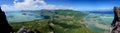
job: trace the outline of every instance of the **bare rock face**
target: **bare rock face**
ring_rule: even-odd
[[[13,30],[11,26],[9,25],[4,12],[1,10],[1,6],[0,8],[0,33],[8,33],[13,32]]]
[[[111,25],[110,32],[111,33],[120,33],[120,8],[118,7],[114,7],[114,19]]]

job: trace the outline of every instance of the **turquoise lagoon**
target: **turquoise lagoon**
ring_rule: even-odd
[[[90,13],[88,14],[90,15],[86,16],[85,20],[86,18],[86,22],[89,28],[96,31],[103,31],[101,32],[105,31],[108,31],[114,18],[114,14],[112,13],[113,14],[109,14],[97,13]]]
[[[41,15],[29,12],[23,12],[17,11],[14,11],[10,12],[5,12],[8,22],[20,22],[31,21],[39,19],[42,19],[42,16]]]

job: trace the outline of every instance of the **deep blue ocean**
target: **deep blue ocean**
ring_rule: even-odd
[[[113,14],[115,13],[111,10],[112,11],[89,11],[87,12],[92,13],[103,14]]]

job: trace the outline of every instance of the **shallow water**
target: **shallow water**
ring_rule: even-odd
[[[20,22],[31,21],[39,19],[42,19],[42,16],[39,15],[34,13],[26,12],[7,12],[6,14],[5,12],[8,22]]]
[[[94,13],[90,13],[86,18],[86,23],[87,23],[89,28],[96,31],[102,31],[109,30],[110,24],[111,24],[114,17],[113,14],[100,14]]]

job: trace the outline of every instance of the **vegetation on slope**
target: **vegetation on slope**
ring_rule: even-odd
[[[50,17],[52,18],[48,19],[43,19],[32,21],[25,22],[15,23],[11,23],[11,24],[13,27],[15,32],[17,32],[22,26],[26,26],[27,27],[33,31],[35,30],[33,29],[36,29],[42,33],[49,33],[54,31],[49,27],[49,25],[52,26],[53,30],[54,28],[55,33],[98,33],[98,32],[91,30],[86,26],[84,22],[84,18],[87,14],[77,11],[71,10],[55,10],[54,13],[50,13],[46,15]],[[41,14],[44,15],[45,14],[46,16],[45,12],[44,14]],[[47,11],[47,13],[48,13],[48,12]],[[50,15],[49,16],[49,14],[50,14]],[[52,14],[53,14],[53,15],[52,16]]]

